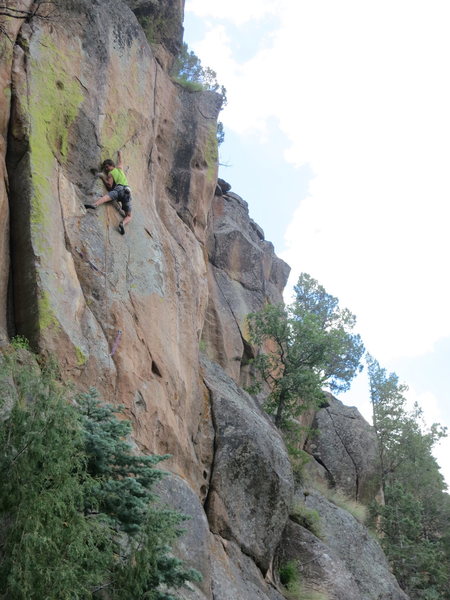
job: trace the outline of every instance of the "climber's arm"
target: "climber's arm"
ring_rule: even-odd
[[[108,190],[109,190],[113,189],[114,183],[113,177],[108,173],[103,172],[98,174],[98,175],[102,180]]]
[[[120,150],[118,150],[117,155],[118,156],[117,165],[116,165],[119,169],[123,170],[123,162],[122,155]]]

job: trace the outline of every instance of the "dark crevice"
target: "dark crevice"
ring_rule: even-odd
[[[326,476],[330,483],[331,487],[335,488],[336,486],[336,482],[332,474],[329,470],[326,465],[321,459],[321,458],[313,454],[312,457],[313,455],[314,460],[324,468],[326,472]]]
[[[210,494],[212,490],[211,482],[214,474],[215,466],[215,460],[217,449],[217,436],[216,434],[217,430],[215,417],[212,399],[212,392],[204,377],[203,381],[206,388],[208,390],[209,402],[211,413],[211,420],[212,428],[214,433],[213,442],[213,457],[211,465],[208,484],[208,488],[203,504],[205,513],[209,523],[208,513],[209,511]]]
[[[11,76],[11,93],[10,114],[7,137],[6,166],[9,181],[8,192],[10,223],[10,268],[7,311],[9,335],[21,334],[28,339],[33,349],[37,350],[39,339],[38,308],[36,259],[31,238],[31,204],[32,188],[29,143],[25,125],[16,117],[19,113],[17,92],[14,73],[18,71],[27,72],[27,54],[16,52],[13,58]],[[18,60],[23,60],[19,70]],[[22,35],[19,30],[18,37]]]
[[[159,377],[163,377],[162,376],[161,372],[157,364],[152,359],[151,369],[152,373]]]

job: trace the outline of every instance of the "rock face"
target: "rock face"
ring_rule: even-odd
[[[349,497],[366,504],[370,503],[379,493],[380,483],[380,469],[377,438],[374,431],[363,418],[356,408],[343,405],[338,399],[328,395],[328,407],[320,409],[316,414],[312,426],[313,433],[307,441],[305,448],[325,470],[325,475],[331,485],[339,488],[346,493]]]
[[[407,600],[407,596],[401,590],[392,574],[379,544],[351,514],[335,505],[317,492],[313,491],[306,496],[306,506],[317,511],[320,516],[321,539],[294,522],[289,522],[283,534],[277,557],[279,564],[295,560],[302,581],[307,588],[323,593],[331,600]]]
[[[280,302],[290,268],[275,255],[261,228],[250,219],[246,202],[228,189],[217,197],[217,120],[222,98],[213,92],[192,92],[173,82],[168,73],[181,42],[183,4],[181,0],[74,0],[60,4],[57,18],[10,19],[1,24],[13,43],[1,36],[0,150],[0,344],[15,333],[26,336],[36,350],[57,355],[65,377],[82,389],[95,385],[106,402],[123,404],[134,427],[134,440],[140,452],[172,455],[164,467],[174,474],[162,484],[160,497],[191,517],[177,553],[203,573],[203,582],[179,593],[186,600],[280,600],[282,596],[274,568],[274,557],[289,547],[282,540],[286,526],[293,493],[292,471],[282,438],[257,403],[238,386],[247,383],[252,352],[245,317],[270,302]],[[330,480],[359,499],[373,498],[372,461],[360,461],[372,432],[349,410],[332,403],[316,417],[322,434],[307,445],[325,467]],[[112,157],[121,148],[133,197],[133,219],[123,237],[116,230],[121,217],[112,203],[87,212],[83,205],[105,191],[93,174],[105,158]],[[345,549],[327,547],[342,563],[346,565]],[[15,5],[28,11],[32,1],[18,0]],[[329,455],[338,450],[339,460],[333,465]],[[303,543],[305,534],[301,531],[295,544]],[[346,425],[360,423],[348,433]],[[201,364],[201,350],[208,356]]]
[[[253,354],[249,343],[246,319],[249,313],[260,310],[266,302],[277,303],[282,302],[282,292],[286,284],[290,268],[274,254],[273,245],[265,240],[263,232],[249,217],[247,203],[236,194],[229,192],[221,197],[214,197],[210,217],[211,221],[208,240],[209,267],[208,276],[210,293],[203,332],[203,337],[209,356],[220,364],[235,381],[245,384],[247,377],[246,365]]]
[[[211,137],[211,118],[217,118],[218,97],[208,92],[188,96],[176,87],[158,63],[135,16],[122,2],[74,2],[61,22],[34,21],[21,29],[22,46],[16,45],[13,69],[13,97],[7,158],[10,182],[13,279],[13,309],[15,330],[30,339],[35,347],[58,355],[69,376],[98,388],[104,396],[123,401],[136,421],[136,439],[142,450],[173,454],[173,468],[200,489],[203,484],[202,472],[212,460],[212,431],[198,366],[198,349],[208,297],[204,250],[194,234],[171,206],[170,182],[191,167],[189,154],[175,161],[173,154],[187,111],[191,111],[190,123],[197,135],[191,138],[191,153],[201,157],[202,193],[193,185],[186,186],[181,201],[201,212],[214,191],[215,159],[207,150]],[[86,213],[82,202],[104,191],[89,170],[122,147],[134,200],[134,221],[123,238],[116,230],[120,217],[112,205]],[[109,356],[120,330],[122,334],[117,351]]]
[[[215,432],[215,453],[208,499],[206,508],[212,532],[220,534],[223,538],[235,540],[246,554],[252,557],[263,573],[267,573],[283,527],[286,522],[293,495],[293,480],[292,469],[280,434],[249,395],[244,392],[215,364],[204,360],[205,382],[210,391]]]

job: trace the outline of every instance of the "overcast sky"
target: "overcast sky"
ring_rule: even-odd
[[[357,316],[359,330],[371,355],[410,386],[409,399],[419,401],[429,421],[450,425],[450,411],[447,397],[450,391],[450,284],[448,263],[450,255],[450,80],[448,74],[450,58],[450,3],[446,0],[339,0],[186,0],[185,39],[205,64],[217,71],[219,81],[227,88],[228,104],[221,116],[227,138],[221,150],[222,175],[249,204],[250,214],[265,230],[266,238],[274,242],[276,251],[292,268],[291,286],[302,271],[308,272]],[[370,417],[367,382],[362,377],[344,402],[357,405],[366,417]],[[444,441],[436,453],[446,479],[450,483],[450,441]]]

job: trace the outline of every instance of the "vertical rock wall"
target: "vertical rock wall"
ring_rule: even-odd
[[[10,190],[12,245],[12,303],[14,331],[28,337],[36,349],[56,354],[68,376],[83,386],[95,385],[109,401],[124,403],[135,422],[136,441],[143,451],[172,454],[172,468],[190,480],[199,494],[204,482],[202,474],[212,461],[212,433],[206,391],[199,376],[198,353],[208,296],[204,247],[199,239],[206,234],[189,227],[172,206],[172,179],[190,168],[190,157],[185,155],[185,164],[175,160],[178,141],[184,135],[180,125],[189,121],[196,133],[189,140],[192,154],[201,158],[202,186],[187,184],[181,201],[205,214],[214,192],[217,165],[216,157],[209,152],[212,119],[216,120],[221,100],[213,93],[188,94],[173,84],[151,48],[134,14],[120,1],[79,1],[70,3],[52,20],[34,19],[20,29],[20,44],[15,44],[12,68],[12,103],[7,154]],[[87,213],[82,204],[105,192],[94,174],[103,158],[114,157],[121,148],[133,194],[133,221],[123,238],[116,230],[121,217],[112,204]],[[206,216],[198,219],[200,229],[205,227]]]
[[[2,220],[0,255],[0,343],[9,335],[24,334],[40,352],[56,354],[66,375],[81,388],[97,387],[105,401],[124,404],[133,423],[135,444],[140,451],[172,454],[165,466],[174,474],[163,482],[160,495],[191,516],[188,535],[180,541],[179,554],[205,575],[202,584],[180,593],[187,600],[282,600],[272,563],[283,551],[283,533],[292,505],[295,483],[282,437],[256,402],[238,387],[248,380],[248,363],[253,351],[247,338],[246,315],[280,299],[290,268],[275,256],[261,229],[249,218],[247,204],[233,192],[214,197],[217,175],[216,125],[221,98],[212,92],[192,93],[171,81],[168,70],[181,43],[183,0],[72,0],[61,4],[51,19],[13,20],[6,25],[12,43],[1,38],[2,60],[0,76],[4,92],[0,99],[0,211],[11,218]],[[94,175],[103,159],[114,156],[121,149],[133,195],[133,220],[123,237],[116,231],[121,216],[112,203],[87,212],[83,205],[105,191]],[[29,8],[32,2],[20,1],[15,5]],[[211,360],[199,360],[203,350]],[[390,596],[366,596],[370,600]]]

